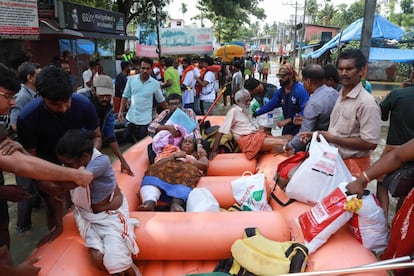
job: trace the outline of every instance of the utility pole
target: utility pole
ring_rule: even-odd
[[[295,14],[293,30],[293,43],[292,50],[293,48],[291,59],[291,63],[294,69],[295,67],[295,63],[296,55],[295,55],[297,39],[297,32],[296,28],[297,22],[297,15],[298,3],[296,0],[295,2],[283,3],[283,5],[290,5],[295,7]]]
[[[374,19],[375,10],[376,6],[376,0],[365,0],[365,4],[364,17],[361,33],[360,49],[368,61],[369,59],[372,36]]]
[[[304,7],[302,24],[302,28],[300,38],[300,42],[298,54],[299,56],[299,68],[298,72],[299,76],[301,74],[302,66],[302,47],[304,40],[306,28],[306,22],[305,20],[306,16],[307,0],[305,0]]]
[[[159,7],[155,6],[156,23],[156,27],[157,41],[157,47],[156,51],[158,55],[158,59],[160,59],[162,55],[161,51],[160,38],[159,22],[158,15],[158,8]]]

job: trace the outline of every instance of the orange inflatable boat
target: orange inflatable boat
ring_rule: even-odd
[[[243,47],[238,45],[223,45],[225,46],[218,47],[215,53],[216,58],[217,57],[221,57],[223,62],[224,62],[228,63],[233,61],[235,57],[239,58],[244,56],[244,52],[245,52]]]
[[[128,201],[132,217],[139,219],[139,227],[135,230],[137,242],[140,250],[134,261],[144,276],[179,276],[198,273],[211,272],[219,260],[231,257],[231,245],[238,239],[242,238],[244,229],[248,227],[257,227],[264,236],[274,241],[286,241],[290,240],[303,241],[303,237],[294,220],[300,215],[312,207],[297,201],[285,207],[268,198],[273,211],[267,212],[206,212],[196,213],[142,212],[136,211],[140,203],[136,194],[139,190],[141,181],[145,171],[149,164],[147,157],[147,145],[151,142],[151,138],[146,138],[127,150],[124,154],[136,176],[129,176],[119,172],[120,165],[118,161],[113,164],[119,184]],[[40,275],[60,276],[65,275],[108,275],[93,265],[75,224],[73,213],[68,213],[64,219],[64,232],[55,240],[37,249],[30,258],[42,256],[37,265],[41,267]],[[234,204],[230,181],[246,171],[265,173],[269,196],[275,184],[273,179],[277,165],[287,157],[281,156],[265,155],[256,161],[247,160],[242,153],[220,154],[210,164],[207,176],[202,177],[198,186],[208,188],[217,199],[223,208],[227,208]],[[306,271],[346,268],[376,262],[376,257],[353,237],[347,228],[343,228],[332,236],[327,242],[315,252],[309,255]],[[221,123],[224,117],[214,116],[208,118],[213,125]],[[282,190],[276,189],[274,193],[283,201],[289,200]],[[360,275],[388,275],[387,273],[377,271]]]

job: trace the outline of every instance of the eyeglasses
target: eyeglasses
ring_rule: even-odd
[[[7,100],[9,101],[14,99],[14,95],[7,94],[3,92],[0,91],[0,96],[2,96]]]
[[[283,78],[288,75],[290,74],[286,73],[284,74],[277,74],[275,75],[279,78]]]
[[[181,102],[168,102],[168,105],[171,106],[177,106],[181,105]]]

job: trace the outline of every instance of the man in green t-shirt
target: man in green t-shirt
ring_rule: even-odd
[[[166,90],[166,96],[167,96],[174,93],[177,94],[182,95],[182,92],[180,86],[180,79],[179,75],[178,70],[173,67],[173,61],[171,58],[167,58],[166,61],[166,66],[167,68],[164,73],[164,83],[162,83],[161,87]]]

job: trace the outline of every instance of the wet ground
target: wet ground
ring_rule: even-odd
[[[10,223],[9,227],[11,238],[11,251],[14,263],[19,263],[32,253],[35,248],[38,241],[41,237],[47,233],[47,229],[45,219],[43,206],[33,210],[32,215],[32,230],[21,236],[18,235],[15,228],[17,211],[17,204],[9,202]],[[382,122],[381,129],[381,140],[377,148],[372,155],[372,162],[378,159],[384,147],[388,130],[388,122]],[[396,84],[385,84],[372,82],[374,91],[373,94],[376,98],[378,102],[389,92],[388,88],[391,86],[396,86]],[[220,100],[213,110],[211,115],[224,115],[230,107],[229,105],[224,106],[221,98]],[[278,86],[279,86],[278,81],[275,75],[278,69],[278,63],[271,63],[271,73],[269,77],[269,82]],[[6,174],[6,180],[7,184],[14,184],[15,182],[14,176],[10,174]],[[395,201],[391,200],[390,221],[394,215]],[[369,187],[372,191],[375,191],[375,181],[372,181]],[[105,153],[114,158],[109,149],[104,149]],[[274,128],[273,135],[280,133],[280,130]],[[122,150],[128,149],[128,145],[122,146]]]

